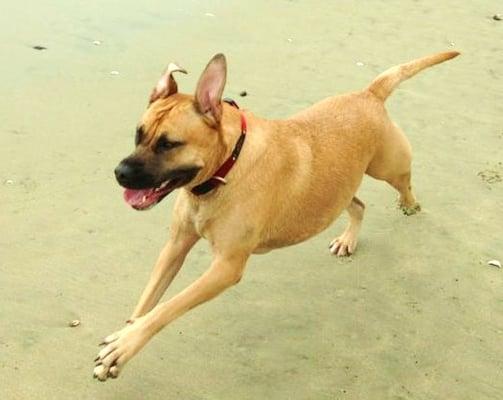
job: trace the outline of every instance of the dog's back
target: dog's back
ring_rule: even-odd
[[[272,165],[281,166],[281,174],[266,173],[261,179],[269,199],[261,202],[262,212],[267,215],[265,219],[271,241],[276,248],[280,242],[274,237],[283,237],[285,245],[301,241],[326,228],[347,206],[355,194],[365,173],[389,183],[400,191],[408,214],[419,208],[410,192],[410,171],[411,149],[405,136],[389,117],[383,103],[400,82],[414,75],[423,69],[457,56],[458,52],[447,52],[433,55],[391,68],[380,75],[365,90],[325,99],[283,121],[263,121],[268,127],[264,131],[268,133],[263,139],[266,143],[267,154],[255,168],[259,171],[270,170]]]

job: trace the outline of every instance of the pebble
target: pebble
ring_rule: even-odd
[[[290,44],[291,42],[292,44],[293,40],[292,38],[288,38],[287,40]]]
[[[43,46],[37,45],[36,46],[32,46],[33,49],[41,51],[44,50],[48,49],[47,48]]]
[[[498,260],[490,260],[489,262],[488,260],[488,265],[493,266],[498,268],[502,268],[501,262]]]
[[[70,322],[69,322],[68,326],[71,327],[76,327],[80,325],[81,324],[80,320],[74,320]]]
[[[112,75],[119,75],[119,71],[114,70],[109,73]]]
[[[4,182],[6,185],[10,185],[14,184],[14,181],[12,179],[8,179]]]
[[[96,41],[93,41],[93,44],[97,46],[101,45],[102,43],[102,42],[98,40],[94,40]]]
[[[241,91],[239,95],[242,97],[243,97],[247,96],[247,92],[245,91]]]
[[[211,17],[215,17],[216,16],[212,13],[207,12],[206,14],[205,12],[205,16]]]
[[[492,19],[498,21],[502,21],[503,19],[503,14],[496,14],[494,15],[493,15]]]
[[[365,65],[364,64],[364,63],[359,61],[355,63],[357,64],[356,65],[360,67]]]

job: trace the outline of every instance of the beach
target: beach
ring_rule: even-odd
[[[503,398],[503,270],[487,262],[503,258],[503,22],[492,17],[503,9],[496,1],[339,1],[158,1],[67,2],[43,0],[28,5],[8,0],[0,17],[2,37],[0,73],[0,203],[0,395],[4,400],[31,399],[185,399],[352,399],[482,400]],[[357,194],[367,205],[357,253],[340,259],[329,254],[328,243],[344,229],[348,217],[344,213],[330,228],[303,244],[252,257],[241,282],[217,298],[189,312],[159,333],[125,368],[118,379],[100,383],[91,376],[100,339],[122,327],[133,310],[166,238],[176,192],[150,211],[138,212],[127,206],[112,172],[119,161],[133,150],[135,130],[151,90],[168,63],[175,61],[190,72],[177,77],[180,92],[193,93],[199,74],[214,53],[225,53],[229,69],[225,94],[263,118],[285,118],[329,96],[362,89],[388,67],[440,51],[460,50],[460,57],[434,67],[401,84],[385,104],[392,119],[404,130],[413,147],[413,188],[423,211],[407,218],[397,208],[395,191],[388,185],[366,176]],[[190,284],[208,268],[212,257],[208,242],[197,243],[164,298],[169,298]]]

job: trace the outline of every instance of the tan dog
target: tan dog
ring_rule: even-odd
[[[341,257],[354,252],[365,206],[355,195],[365,173],[392,185],[400,193],[400,205],[406,214],[412,214],[420,209],[411,191],[411,148],[403,133],[389,118],[383,103],[398,84],[425,68],[455,57],[458,52],[447,52],[430,56],[391,68],[376,78],[366,90],[326,99],[286,120],[272,121],[259,118],[248,111],[241,111],[221,100],[226,78],[226,61],[222,54],[213,57],[199,79],[195,96],[179,94],[172,73],[183,69],[172,63],[152,93],[149,105],[138,128],[135,152],[120,163],[116,170],[118,182],[127,188],[124,199],[134,208],[143,209],[151,207],[176,188],[181,187],[175,205],[169,239],[160,255],[150,279],[127,325],[104,340],[105,347],[98,353],[94,375],[100,380],[117,377],[124,365],[162,328],[192,308],[214,297],[240,280],[250,255],[301,242],[324,230],[346,209],[350,217],[350,223],[344,232],[331,243],[329,251]],[[187,253],[202,236],[209,241],[213,252],[213,260],[209,269],[191,285],[168,301],[158,304],[161,297],[181,267]],[[231,164],[227,176],[211,179],[226,161]],[[193,194],[209,183],[210,190],[204,194]],[[243,140],[244,122],[248,132]],[[236,159],[228,161],[233,151]]]

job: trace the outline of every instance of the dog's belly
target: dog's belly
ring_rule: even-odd
[[[285,247],[297,244],[309,239],[329,227],[332,221],[325,224],[314,227],[312,226],[307,229],[301,231],[295,232],[290,232],[289,236],[285,235],[281,237],[272,237],[260,243],[254,251],[254,253],[264,253],[277,248]]]
[[[253,253],[258,254],[266,253],[274,249],[290,246],[300,243],[314,236],[329,227],[331,224],[337,217],[336,217],[325,223],[307,226],[300,229],[293,230],[289,228],[288,232],[278,232],[278,234],[273,234],[260,243],[254,250]]]
[[[347,163],[341,167],[334,162],[309,170],[317,172],[304,174],[297,169],[291,173],[296,175],[284,181],[288,183],[276,184],[275,190],[269,191],[268,198],[264,199],[257,203],[259,206],[252,215],[260,215],[261,226],[259,240],[254,252],[261,253],[274,249],[293,245],[305,241],[326,229],[334,222],[351,202],[362,180],[366,165],[363,156],[359,162]]]
[[[328,197],[322,200],[316,199],[309,208],[305,207],[292,207],[283,211],[281,214],[277,214],[277,218],[272,218],[263,231],[260,242],[255,248],[254,253],[264,253],[274,249],[294,245],[302,242],[314,236],[329,227],[339,216],[350,201],[352,197],[352,192],[338,196]]]

